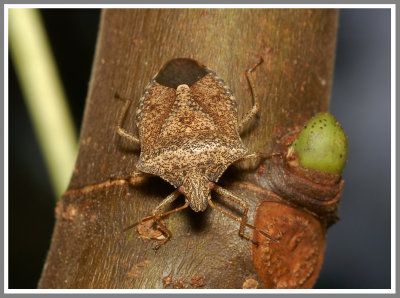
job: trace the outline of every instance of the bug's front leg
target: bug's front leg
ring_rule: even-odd
[[[134,185],[141,182],[145,179],[148,178],[153,177],[153,175],[143,172],[139,171],[135,171],[130,174],[125,176],[121,176],[111,177],[111,179],[118,179],[125,180],[131,184]]]
[[[132,102],[131,100],[123,99],[125,100],[125,104],[122,109],[118,118],[116,129],[117,134],[127,139],[132,142],[137,144],[140,145],[140,141],[138,137],[129,132],[123,128],[122,129],[122,125],[127,113]],[[117,93],[115,97],[122,99]]]
[[[163,212],[164,209],[178,198],[180,194],[178,190],[176,188],[176,190],[165,198],[157,207],[152,210],[152,216],[157,224],[158,226],[166,236],[166,238],[163,242],[163,244],[169,240],[172,236],[172,234],[170,230],[160,221],[160,216]]]
[[[139,222],[128,227],[123,231],[125,231],[139,224],[143,224],[146,221],[150,220],[154,220],[158,227],[163,233],[167,237],[160,243],[153,248],[158,249],[162,245],[169,241],[172,236],[171,232],[160,220],[160,218],[165,216],[169,214],[177,212],[188,207],[189,203],[186,201],[184,205],[168,211],[164,212],[163,211],[166,207],[176,200],[181,194],[177,188],[176,190],[166,197],[157,207],[152,210],[152,216],[145,217]]]
[[[267,154],[265,153],[256,152],[252,153],[248,153],[239,159],[234,162],[235,165],[239,165],[239,168],[242,168],[243,170],[247,169],[251,169],[256,167],[262,162],[265,160],[270,159],[276,156],[282,156],[282,152],[281,154],[280,152]],[[251,163],[250,166],[245,164],[241,164],[245,161],[249,161]]]
[[[94,184],[87,185],[83,187],[75,189],[70,189],[65,192],[65,195],[69,195],[84,194],[109,188],[109,187],[120,186],[129,183],[135,185],[140,182],[147,177],[152,175],[142,172],[137,171],[128,175],[122,176],[113,176],[106,180],[102,182]]]
[[[252,153],[248,153],[242,157],[238,160],[235,162],[246,161],[244,160],[255,161],[261,161],[263,160],[272,158],[276,156],[280,156],[283,154],[279,152],[267,154],[267,153],[254,152]]]
[[[252,72],[264,61],[261,57],[259,61],[245,73],[251,90],[253,101],[253,105],[251,109],[241,120],[238,125],[238,130],[241,134],[245,125],[256,115],[260,108],[260,105],[257,93],[255,90],[255,85],[254,80],[252,76]]]

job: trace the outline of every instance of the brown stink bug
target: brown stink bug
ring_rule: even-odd
[[[264,154],[256,153],[249,154],[240,137],[240,133],[244,125],[259,111],[259,104],[251,72],[264,61],[262,59],[246,73],[253,97],[254,104],[250,111],[242,119],[238,121],[237,102],[231,91],[219,77],[205,66],[194,60],[186,58],[179,58],[167,62],[149,84],[139,102],[136,114],[136,123],[139,134],[139,138],[122,128],[123,121],[132,102],[127,100],[118,120],[117,133],[121,136],[141,146],[141,151],[137,167],[139,171],[133,176],[150,175],[159,176],[177,188],[152,211],[152,216],[142,219],[140,223],[147,220],[154,219],[167,237],[166,242],[171,236],[171,232],[159,221],[160,217],[189,207],[197,212],[205,210],[208,205],[240,223],[239,235],[244,237],[244,226],[251,227],[272,240],[277,240],[247,223],[248,204],[245,200],[216,184],[223,173],[231,164],[244,159],[251,159],[268,158]],[[214,191],[223,197],[243,207],[244,211],[241,220],[236,218],[215,206],[211,198],[211,191]],[[163,213],[164,209],[182,194],[185,196],[185,204],[179,208]],[[138,224],[130,225],[126,230]]]

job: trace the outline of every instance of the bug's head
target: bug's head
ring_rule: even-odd
[[[189,203],[191,208],[196,212],[203,211],[207,208],[208,204],[208,199],[209,201],[211,195],[211,191],[215,183],[209,181],[205,176],[199,175],[193,174],[193,175],[186,177],[183,183],[179,188],[180,192],[185,195],[186,199]]]

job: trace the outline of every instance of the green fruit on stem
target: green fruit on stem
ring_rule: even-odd
[[[346,162],[347,154],[347,138],[340,124],[333,116],[328,113],[319,113],[309,120],[296,139],[291,146],[290,150],[296,152],[299,159],[299,162],[302,167],[309,168],[324,172],[341,174]]]

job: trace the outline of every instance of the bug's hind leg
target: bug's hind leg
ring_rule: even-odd
[[[131,133],[130,133],[123,128],[122,129],[123,120],[124,120],[127,113],[132,102],[133,101],[125,99],[125,104],[122,109],[119,116],[117,124],[116,129],[117,134],[127,139],[132,142],[140,145],[140,143],[139,138]],[[115,97],[122,99],[117,93]]]
[[[244,230],[245,226],[241,223],[246,223],[248,210],[249,208],[247,202],[242,198],[215,184],[214,189],[214,191],[218,193],[220,195],[241,206],[244,210],[242,215],[241,220],[239,231],[239,236],[245,238],[244,235]]]
[[[239,236],[247,240],[252,242],[253,244],[258,245],[258,242],[249,238],[244,235],[244,227],[248,227],[258,232],[272,241],[279,242],[279,240],[254,226],[246,222],[247,220],[247,215],[249,207],[246,201],[242,198],[215,184],[214,189],[217,193],[226,198],[243,207],[244,211],[241,220],[235,217],[227,212],[216,206],[214,204],[210,198],[209,201],[209,205],[214,209],[239,223],[240,223]]]
[[[243,117],[238,125],[238,129],[239,133],[241,133],[243,129],[244,125],[245,125],[256,115],[260,108],[260,104],[259,101],[258,96],[255,90],[255,85],[254,80],[252,76],[252,72],[264,61],[261,57],[260,59],[254,66],[247,70],[246,75],[251,91],[253,99],[253,106],[249,112]]]

